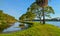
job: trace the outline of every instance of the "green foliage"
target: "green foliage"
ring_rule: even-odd
[[[12,23],[16,21],[15,17],[13,17],[7,14],[3,13],[4,12],[0,10],[0,23],[2,21],[8,23],[12,22],[10,23]]]
[[[26,13],[22,15],[19,19],[21,21],[29,20],[33,20],[36,16],[34,13],[30,12],[26,12]]]
[[[36,4],[36,2],[35,2],[33,3],[32,3],[28,9],[28,10],[32,11],[37,9],[38,8],[42,8]]]
[[[44,16],[43,13],[42,7],[39,6],[39,4],[38,6],[36,2],[35,2],[31,4],[30,8],[27,9],[36,14],[37,18],[39,18],[41,21],[41,17],[45,16],[51,18],[50,14],[52,14],[50,13],[54,14],[54,11],[52,7],[50,6],[48,6],[44,7]]]
[[[27,12],[26,15],[26,20],[32,20],[37,16],[35,14],[31,12]]]
[[[26,14],[24,14],[18,19],[23,22],[24,22],[26,18]]]
[[[7,14],[3,13],[3,10],[0,10],[0,32],[1,32],[5,29],[11,25],[9,24],[11,24],[17,21],[15,18]]]

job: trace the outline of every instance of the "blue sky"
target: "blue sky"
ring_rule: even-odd
[[[17,19],[23,14],[26,13],[27,9],[35,0],[0,0],[0,10],[1,10],[5,11],[3,12],[13,16]],[[60,17],[60,0],[56,1],[58,0],[51,0],[53,1],[49,2],[49,5],[52,6],[55,12],[55,14],[50,16],[55,17]]]

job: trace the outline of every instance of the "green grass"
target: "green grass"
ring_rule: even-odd
[[[33,26],[25,30],[15,32],[3,34],[0,34],[0,36],[60,36],[60,28],[57,27],[49,24],[42,25],[39,23],[33,23]]]

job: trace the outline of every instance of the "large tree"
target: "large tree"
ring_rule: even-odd
[[[43,11],[42,8],[40,6],[39,7],[35,1],[33,4],[32,2],[32,6],[31,4],[30,8],[28,8],[28,10],[35,13],[40,20],[41,20],[41,17],[44,16],[50,17],[50,13],[53,13],[54,15],[54,11],[52,7],[50,6],[46,6]],[[43,12],[44,10],[44,15],[42,14]]]
[[[44,11],[44,7],[48,5],[48,0],[36,0],[37,6],[38,4],[41,8],[42,6],[43,14],[42,12],[43,16],[43,24],[45,24],[45,18]]]

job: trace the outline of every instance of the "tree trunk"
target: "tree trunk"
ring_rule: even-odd
[[[40,18],[40,24],[41,22],[41,16]]]
[[[44,11],[44,7],[42,7],[43,13],[42,11],[43,17],[43,24],[45,24],[45,18]]]

